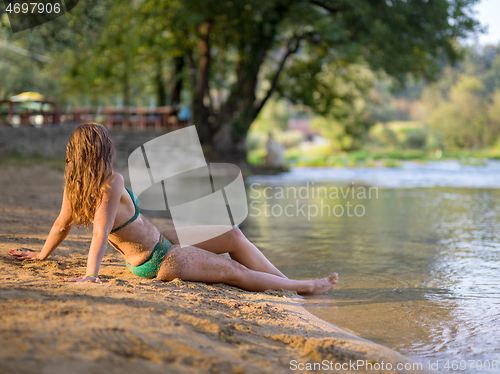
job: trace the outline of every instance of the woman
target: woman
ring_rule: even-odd
[[[174,229],[162,233],[139,213],[139,201],[124,185],[124,177],[112,169],[114,151],[111,138],[105,127],[95,123],[81,124],[75,129],[67,145],[65,177],[65,186],[61,211],[50,232],[41,252],[10,251],[19,260],[45,260],[67,236],[73,224],[89,227],[93,222],[93,234],[88,257],[86,275],[65,280],[79,282],[91,281],[99,283],[98,273],[108,242],[125,256],[127,267],[136,275],[168,281],[178,278],[183,280],[210,283],[220,282],[251,291],[262,291],[281,288],[296,291],[301,294],[325,293],[333,288],[338,278],[336,272],[323,279],[307,280],[291,280],[285,276],[236,228],[224,234],[193,246],[181,248]],[[231,259],[216,255],[228,252]]]

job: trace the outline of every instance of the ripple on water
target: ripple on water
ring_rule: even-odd
[[[378,199],[360,201],[367,208],[364,217],[319,217],[309,220],[299,217],[255,217],[247,220],[243,228],[248,237],[288,276],[294,278],[311,278],[325,275],[334,270],[340,274],[340,282],[328,295],[305,298],[305,307],[314,314],[340,327],[350,330],[363,337],[392,348],[420,360],[491,360],[500,357],[500,222],[500,189],[444,188],[412,189],[382,189]],[[330,204],[345,204],[345,199],[325,201]],[[291,201],[273,201],[284,206]],[[492,373],[482,368],[474,373]]]

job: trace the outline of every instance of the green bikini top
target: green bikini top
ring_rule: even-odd
[[[136,220],[139,215],[140,211],[140,202],[136,196],[127,188],[125,186],[125,188],[129,194],[135,207],[135,212],[134,216],[125,223],[122,225],[110,231],[112,232],[109,233],[113,233],[123,228],[135,220]]]

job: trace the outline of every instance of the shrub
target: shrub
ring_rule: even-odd
[[[380,145],[385,146],[395,146],[399,143],[396,135],[394,131],[387,127],[383,124],[379,123],[371,128],[369,134],[369,138]]]
[[[265,146],[265,142],[267,141],[267,135],[264,133],[256,131],[250,131],[247,136],[246,139],[245,144],[248,151],[253,151]]]
[[[408,148],[415,149],[421,149],[425,148],[427,140],[427,135],[424,129],[412,129],[408,131],[407,130],[407,135],[406,139],[405,144]]]

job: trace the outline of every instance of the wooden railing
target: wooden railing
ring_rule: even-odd
[[[40,126],[52,124],[56,125],[60,123],[60,115],[57,103],[51,101],[29,102],[31,103],[17,102],[13,102],[9,100],[0,100],[0,125],[17,126],[32,126],[30,125]],[[25,106],[29,103],[29,107]]]
[[[39,127],[49,125],[57,125],[65,123],[77,123],[96,122],[104,124],[109,129],[119,128],[122,129],[136,129],[141,131],[150,129],[159,131],[164,130],[174,130],[186,126],[188,121],[178,119],[178,109],[171,107],[145,108],[143,107],[123,107],[119,108],[115,107],[84,107],[68,108],[64,114],[60,112],[56,103],[47,101],[40,104],[49,104],[47,105],[40,105],[40,110],[32,109],[23,109],[20,103],[3,100],[0,103],[0,125],[15,126],[34,126]],[[50,106],[50,110],[41,110]],[[7,105],[8,109],[4,110]]]

